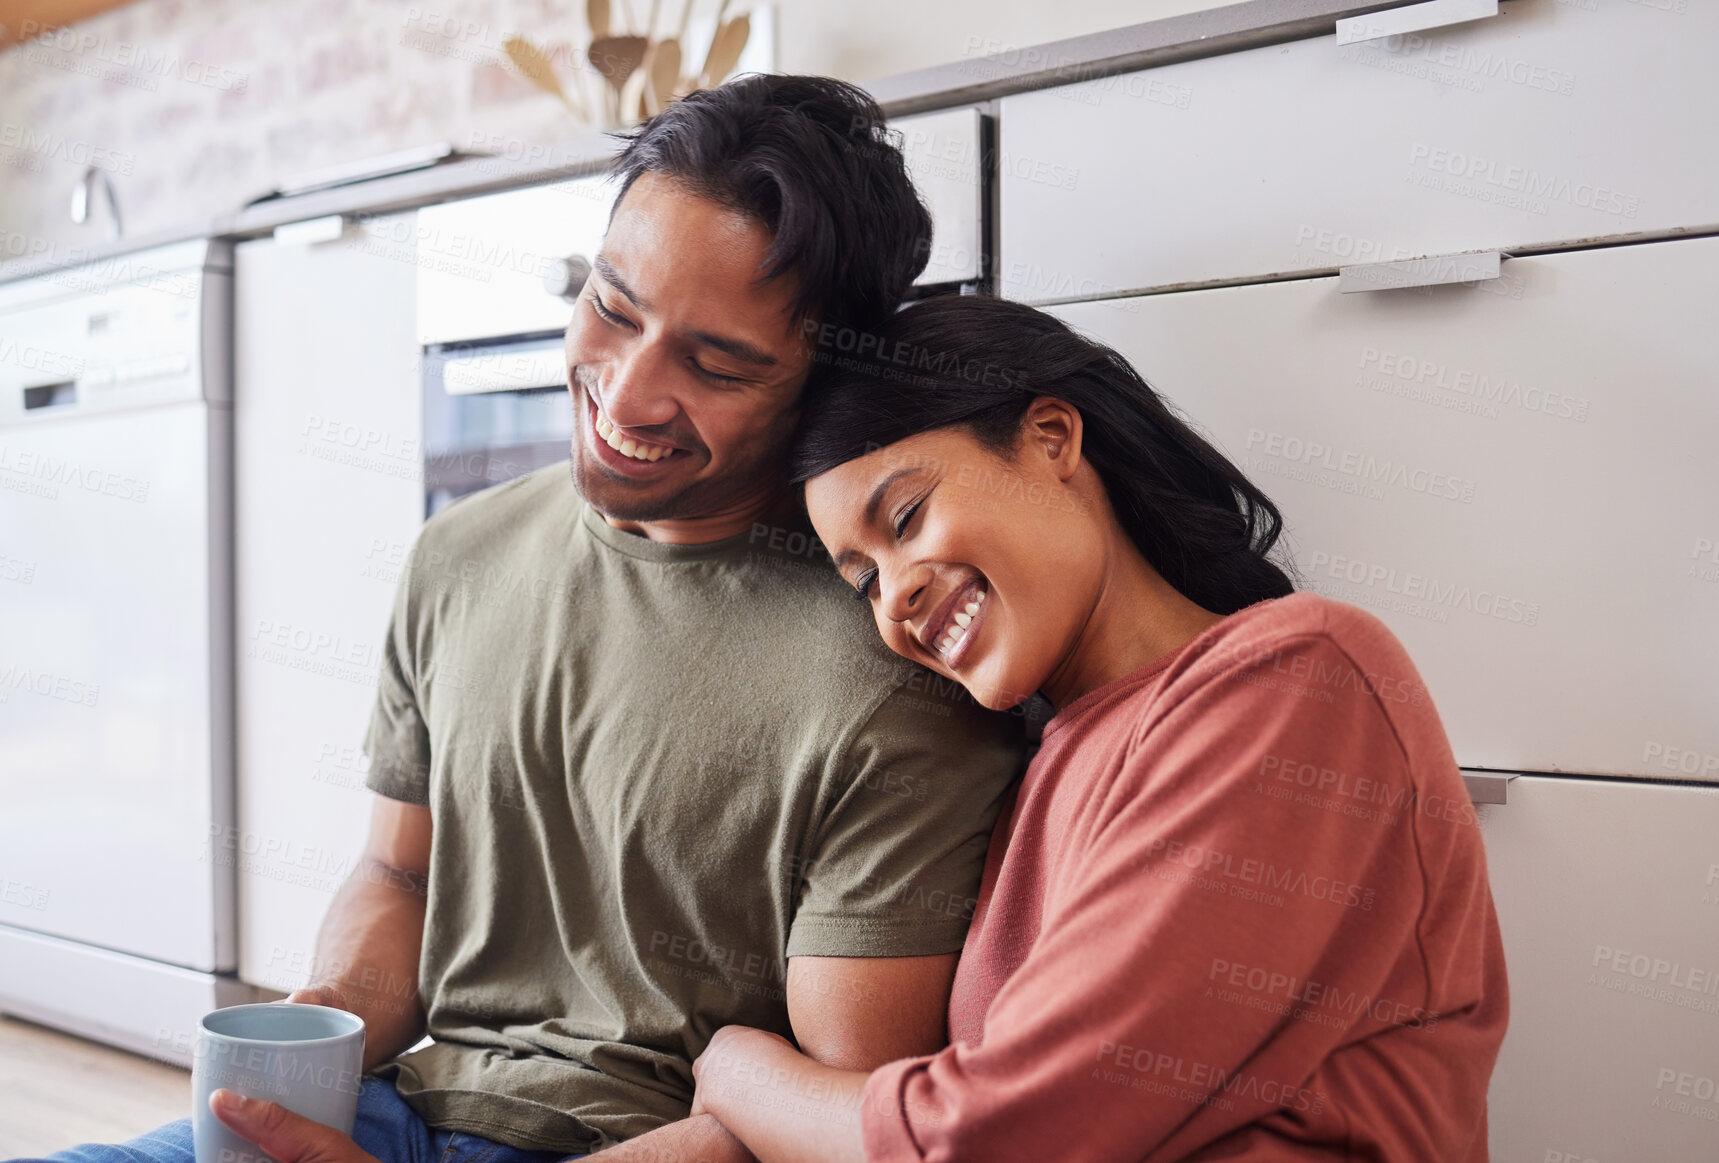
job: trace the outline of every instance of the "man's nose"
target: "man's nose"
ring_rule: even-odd
[[[678,410],[678,405],[668,388],[660,358],[648,346],[630,352],[612,364],[600,392],[600,406],[612,424],[625,428],[640,428],[666,424],[673,420]]]

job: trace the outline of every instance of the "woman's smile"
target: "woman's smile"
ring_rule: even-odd
[[[983,577],[976,577],[952,592],[927,620],[918,635],[921,645],[938,657],[944,666],[953,671],[971,654],[973,642],[984,619],[989,589]]]

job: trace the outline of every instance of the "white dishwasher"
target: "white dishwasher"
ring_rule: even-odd
[[[197,239],[0,284],[0,1010],[183,1063],[197,1019],[207,1010],[252,998],[231,974],[234,964],[234,873],[223,842],[232,822],[231,247]]]

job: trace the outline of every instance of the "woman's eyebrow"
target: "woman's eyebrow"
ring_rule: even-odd
[[[839,573],[845,574],[847,564],[868,560],[863,554],[853,550],[845,550],[834,557],[833,562]]]
[[[875,523],[878,510],[888,489],[899,479],[922,471],[924,466],[914,466],[897,470],[879,482],[868,499],[865,510],[865,520],[867,524]]]
[[[925,466],[914,466],[896,470],[879,482],[870,495],[865,506],[865,523],[869,525],[875,523],[880,506],[890,487],[898,480],[922,471]],[[857,551],[844,549],[831,558],[838,571],[844,571],[848,564],[859,561],[870,561],[865,555]]]

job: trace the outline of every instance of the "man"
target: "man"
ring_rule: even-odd
[[[285,1163],[362,1157],[533,1163],[612,1147],[614,1158],[744,1160],[746,1151],[709,1117],[689,1118],[693,1061],[717,1028],[734,1022],[788,1033],[815,1059],[855,1070],[942,1047],[947,996],[999,800],[1021,762],[1018,726],[923,686],[925,675],[891,655],[808,535],[783,484],[782,460],[820,326],[872,327],[898,305],[925,260],[930,226],[874,103],[856,88],[819,78],[750,77],[679,102],[636,132],[617,163],[623,189],[565,340],[576,427],[570,465],[542,471],[453,505],[426,525],[398,592],[367,749],[376,801],[364,867],[337,894],[319,937],[318,964],[340,968],[290,999],[340,1006],[366,1019],[366,1070],[355,1143],[261,1101],[215,1106],[229,1124]],[[130,1154],[174,1160],[165,1127]],[[113,1158],[88,1147],[61,1158]],[[426,1030],[434,1044],[402,1055]]]

